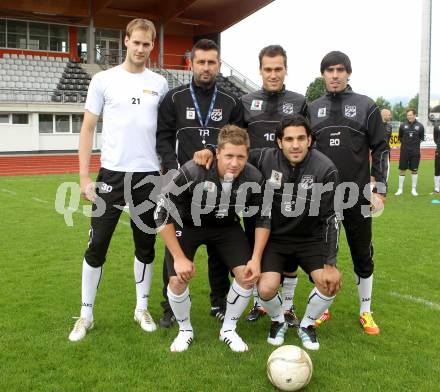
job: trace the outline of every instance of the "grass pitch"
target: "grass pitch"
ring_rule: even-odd
[[[73,226],[67,226],[62,215],[55,212],[55,197],[58,186],[65,181],[77,181],[77,177],[70,175],[0,177],[0,288],[0,375],[0,391],[269,391],[274,390],[265,374],[266,359],[274,348],[265,342],[270,322],[267,317],[254,324],[239,322],[238,331],[251,347],[248,353],[236,354],[218,340],[219,322],[209,316],[209,292],[206,269],[206,252],[201,248],[196,259],[197,275],[190,287],[193,301],[192,320],[195,331],[195,342],[187,353],[172,353],[167,350],[178,330],[159,329],[153,334],[144,333],[133,320],[135,297],[132,268],[133,250],[128,215],[124,213],[112,240],[95,306],[95,327],[82,342],[70,343],[67,338],[80,308],[81,266],[88,235],[89,218],[80,213],[72,214]],[[379,336],[369,336],[363,333],[358,321],[358,302],[351,262],[343,232],[338,262],[343,273],[344,285],[332,308],[333,319],[317,331],[322,348],[317,352],[309,352],[314,364],[314,375],[306,391],[438,391],[440,340],[435,332],[440,320],[439,264],[440,205],[431,204],[433,183],[433,161],[423,161],[420,168],[418,198],[410,195],[410,176],[407,175],[404,194],[398,198],[393,195],[397,187],[397,166],[392,166],[389,195],[383,215],[373,221],[376,271],[373,298],[374,317],[383,331]],[[161,302],[163,245],[158,238],[155,273],[150,300],[150,311],[157,322],[162,315]],[[299,314],[303,314],[308,294],[312,287],[306,276],[301,273],[295,299]],[[285,344],[301,345],[295,331],[289,329]]]

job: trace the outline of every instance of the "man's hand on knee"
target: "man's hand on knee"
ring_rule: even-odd
[[[185,257],[182,257],[174,260],[174,268],[178,279],[180,283],[188,283],[190,279],[194,276],[195,272],[195,268],[194,263]]]
[[[340,290],[342,282],[341,281],[341,275],[335,266],[329,265],[324,265],[324,268],[320,272],[316,278],[315,283],[318,287],[318,289],[322,290],[324,295],[330,296],[334,296]]]

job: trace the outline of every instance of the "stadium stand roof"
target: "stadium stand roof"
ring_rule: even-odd
[[[67,0],[63,1],[43,0],[1,0],[0,5],[0,16],[23,18],[68,24],[87,25],[92,15],[96,26],[102,26],[124,28],[129,18],[142,17],[164,25],[181,24],[192,27],[194,36],[212,33],[219,33],[272,2],[273,0],[138,0]]]

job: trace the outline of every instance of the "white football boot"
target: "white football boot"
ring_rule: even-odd
[[[94,323],[93,320],[89,320],[83,317],[79,317],[75,323],[73,328],[70,334],[69,335],[69,340],[73,342],[79,341],[79,340],[83,339],[86,335],[88,330],[92,329],[94,327]]]
[[[151,315],[148,311],[147,309],[136,309],[134,313],[134,320],[139,323],[141,329],[147,332],[151,332],[156,331],[157,327]]]
[[[229,330],[221,330],[220,333],[219,340],[220,340],[224,342],[229,346],[232,351],[237,352],[244,352],[248,351],[248,347],[247,345],[236,332],[236,331],[231,329]]]

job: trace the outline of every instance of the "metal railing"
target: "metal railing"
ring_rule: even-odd
[[[85,102],[85,92],[69,91],[54,89],[55,90],[32,89],[13,88],[0,88],[0,102],[47,103],[71,103],[76,104]],[[221,69],[223,77],[227,78],[238,87],[246,92],[258,90],[259,86],[227,63],[223,61]],[[164,67],[168,67],[171,69],[187,70],[187,67],[168,64],[164,64],[163,68],[155,64],[151,64],[149,59],[148,67],[154,71],[158,72],[166,78],[171,88],[179,86],[187,82],[180,78],[175,74]],[[115,65],[110,62],[116,58],[101,52],[99,48],[96,48],[96,52],[99,53],[99,65],[104,69]]]
[[[169,88],[174,88],[179,86],[183,84],[178,78],[166,69],[165,68],[161,68],[156,65],[153,65],[153,67],[149,69],[160,74],[165,77],[169,85]],[[171,81],[171,86],[170,84]]]
[[[223,60],[222,59],[221,73],[226,77],[232,79],[231,81],[240,87],[244,90],[247,90],[247,92],[251,92],[259,90],[260,86],[252,81],[240,72]]]
[[[19,103],[68,103],[72,103],[76,104],[85,102],[85,96],[79,92],[72,91],[48,90],[33,89],[11,88],[0,88],[0,102]]]

